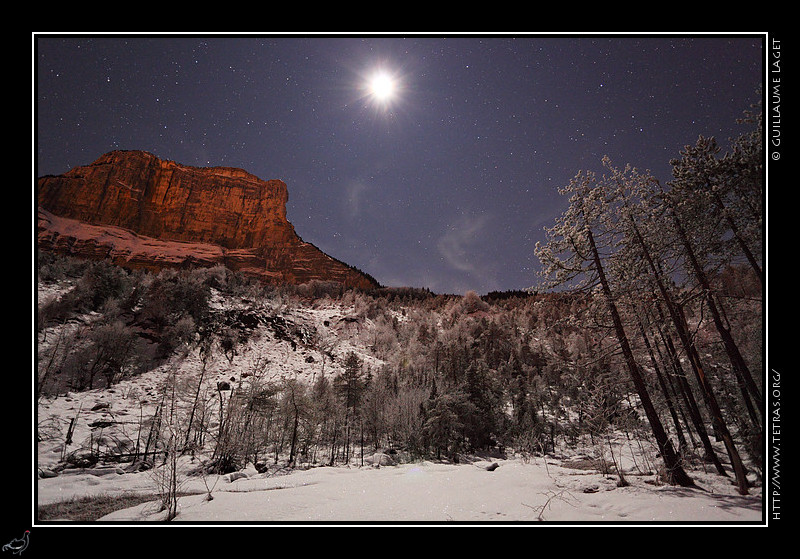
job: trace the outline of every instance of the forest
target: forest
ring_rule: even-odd
[[[537,457],[586,441],[602,447],[612,431],[653,447],[653,462],[641,467],[658,470],[662,482],[692,487],[691,469],[706,466],[729,478],[742,495],[762,479],[764,458],[763,311],[764,280],[762,120],[759,112],[742,120],[750,128],[724,154],[714,138],[700,138],[672,160],[673,179],[664,185],[647,172],[603,159],[603,173],[581,172],[562,190],[568,207],[534,250],[542,264],[541,278],[530,290],[495,293],[436,294],[419,288],[385,288],[361,292],[322,282],[293,286],[266,286],[223,268],[167,270],[158,273],[125,270],[102,261],[84,261],[43,253],[36,254],[37,282],[58,294],[38,301],[36,324],[38,340],[36,397],[41,401],[69,392],[113,387],[146,371],[193,357],[202,365],[191,377],[168,366],[152,411],[139,417],[135,436],[115,443],[97,441],[61,456],[65,468],[114,461],[149,467],[189,453],[205,453],[204,472],[226,473],[254,463],[257,467],[363,463],[364,456],[380,450],[407,460],[424,458],[455,461],[470,452],[510,452]],[[251,347],[265,337],[294,351],[308,350],[306,375],[275,375],[275,359],[243,359]],[[298,310],[336,308],[337,323],[295,320]],[[210,382],[219,362],[240,370],[231,383]],[[47,426],[48,417],[38,417],[38,437],[57,436]]]

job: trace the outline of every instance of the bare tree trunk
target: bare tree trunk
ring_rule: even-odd
[[[200,376],[193,404],[188,421],[186,435],[184,443],[184,448],[188,447],[194,419],[203,382],[205,373],[206,371],[207,357],[204,352],[202,360],[202,364]]]
[[[640,320],[639,325],[640,332],[644,343],[647,350],[659,384],[666,400],[667,406],[675,427],[679,443],[679,450],[685,450],[687,445],[681,424],[667,384],[664,378],[647,335],[643,326]]]
[[[335,465],[336,448],[337,442],[338,428],[335,419],[332,430],[333,437],[331,443],[331,450],[329,464],[331,466]]]
[[[658,331],[662,339],[667,355],[667,360],[671,366],[673,375],[677,380],[677,389],[685,405],[705,452],[705,459],[711,461],[719,474],[724,476],[728,475],[720,461],[710,441],[706,427],[691,387],[679,359],[671,338],[659,327]],[[663,315],[659,307],[659,313],[663,321]]]
[[[292,402],[294,414],[293,427],[290,446],[289,464],[293,466],[296,458],[296,453],[299,418],[299,409],[296,401],[295,400],[294,387],[292,387]]]

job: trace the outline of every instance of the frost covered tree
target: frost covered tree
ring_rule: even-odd
[[[682,345],[688,357],[717,432],[724,442],[734,469],[740,494],[747,494],[747,484],[745,468],[722,413],[718,400],[696,345],[692,338],[683,310],[676,302],[668,287],[671,275],[664,271],[664,253],[672,249],[680,260],[689,263],[689,274],[697,275],[704,293],[711,298],[709,286],[702,281],[702,272],[688,236],[667,197],[662,195],[657,181],[648,173],[641,173],[627,166],[623,169],[614,168],[606,158],[603,165],[608,169],[607,184],[616,202],[614,222],[625,240],[620,251],[625,257],[617,260],[642,271],[634,278],[646,278],[655,284]]]
[[[763,250],[763,153],[761,145],[761,117],[760,113],[752,119],[756,126],[751,133],[741,135],[733,144],[732,150],[720,157],[721,149],[715,138],[701,136],[694,145],[685,146],[679,158],[671,160],[673,179],[669,182],[673,199],[680,204],[681,211],[689,217],[700,217],[704,222],[713,224],[712,235],[704,239],[709,255],[721,261],[744,260],[752,268],[763,285],[765,277],[762,258]]]
[[[620,201],[614,197],[619,192],[607,178],[598,179],[594,172],[579,172],[567,187],[560,190],[561,195],[569,196],[569,206],[552,228],[546,229],[548,240],[546,244],[536,243],[536,253],[543,265],[542,274],[547,281],[547,287],[570,285],[574,288],[598,290],[607,307],[626,367],[646,415],[664,463],[668,482],[683,486],[694,486],[694,482],[686,473],[656,410],[636,359],[617,304],[618,298],[614,278],[607,273],[607,269],[616,256],[616,247],[620,240],[621,234],[614,210]]]

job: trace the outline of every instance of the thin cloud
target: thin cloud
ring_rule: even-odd
[[[447,264],[456,269],[465,272],[475,272],[478,268],[476,255],[474,249],[476,242],[484,232],[488,223],[488,217],[484,215],[470,215],[461,215],[455,224],[451,225],[437,243],[437,248]]]
[[[463,285],[469,284],[471,289],[486,289],[496,284],[496,271],[491,262],[486,262],[485,249],[486,237],[491,236],[491,229],[492,219],[490,215],[463,212],[447,229],[437,242],[437,249],[443,260],[450,268],[468,277],[462,282],[457,282]]]

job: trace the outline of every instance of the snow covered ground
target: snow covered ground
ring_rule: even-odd
[[[423,462],[377,467],[322,467],[271,476],[250,471],[248,476],[231,481],[231,475],[184,478],[180,490],[203,493],[179,498],[176,522],[297,523],[367,522],[382,523],[470,523],[566,522],[685,523],[760,522],[762,515],[761,493],[740,496],[730,484],[712,473],[692,472],[702,490],[654,484],[654,476],[625,476],[631,485],[618,488],[614,477],[558,466],[559,460],[538,458],[528,462],[516,459],[454,464]],[[152,473],[119,474],[111,472],[104,475],[96,472],[68,474],[38,481],[38,501],[42,503],[93,494],[145,493],[154,491]],[[100,521],[135,523],[165,520],[155,501],[106,515]],[[486,466],[495,463],[499,466],[490,471]],[[208,488],[213,498],[207,499]]]

